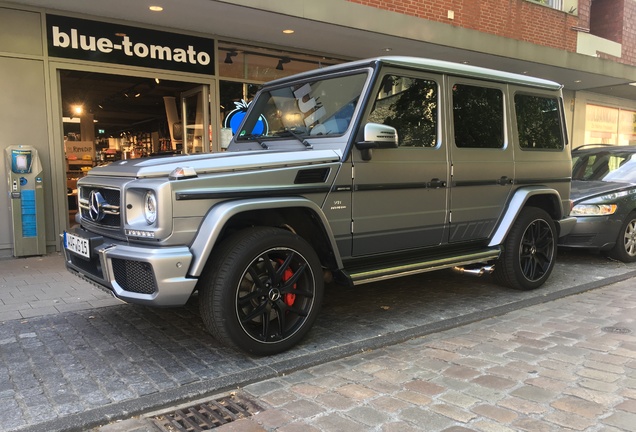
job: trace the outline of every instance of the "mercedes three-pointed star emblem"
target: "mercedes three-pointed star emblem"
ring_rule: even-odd
[[[91,190],[89,197],[89,209],[88,213],[89,217],[93,222],[97,222],[101,221],[104,217],[103,205],[106,204],[106,200],[103,197],[100,192],[96,190]]]

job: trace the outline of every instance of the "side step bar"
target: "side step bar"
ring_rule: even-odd
[[[461,255],[457,255],[430,260],[403,264],[390,267],[381,268],[363,269],[350,273],[349,277],[353,285],[358,285],[427,272],[450,268],[455,268],[455,271],[475,272],[472,270],[463,270],[462,266],[480,263],[485,263],[499,258],[501,250],[497,248]],[[483,273],[487,273],[492,271],[492,267],[484,268]]]

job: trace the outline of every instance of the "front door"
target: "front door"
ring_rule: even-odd
[[[441,77],[430,74],[407,73],[396,69],[385,71],[377,86],[373,105],[368,108],[361,129],[367,123],[380,123],[396,127],[400,147],[391,149],[376,149],[369,160],[363,160],[361,152],[355,149],[352,153],[353,173],[353,207],[352,212],[353,256],[359,256],[438,245],[442,242],[447,223],[447,211],[449,170],[447,162],[446,147],[441,138],[440,118],[443,114],[440,109],[441,91]]]

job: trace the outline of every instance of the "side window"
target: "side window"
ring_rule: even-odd
[[[383,78],[382,84],[374,102],[373,109],[369,116],[368,121],[392,126],[396,128],[400,147],[435,147],[437,143],[438,117],[438,86],[436,82],[429,80],[392,75],[388,75]]]
[[[456,84],[453,88],[453,105],[455,145],[460,148],[504,148],[504,120],[503,95],[501,90],[462,84]]]
[[[564,148],[564,144],[559,112],[559,102],[557,98],[553,98],[521,94],[515,94],[515,106],[520,148],[525,149],[549,149],[560,150]]]

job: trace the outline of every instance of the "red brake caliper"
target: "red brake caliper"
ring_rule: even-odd
[[[296,295],[292,293],[287,293],[282,297],[284,297],[284,301],[287,306],[291,306],[293,305],[295,301]],[[282,277],[282,281],[285,282],[289,280],[293,277],[294,272],[288,267],[285,270]],[[283,264],[284,260],[278,260],[279,264]],[[292,289],[296,289],[296,284],[294,284]]]

